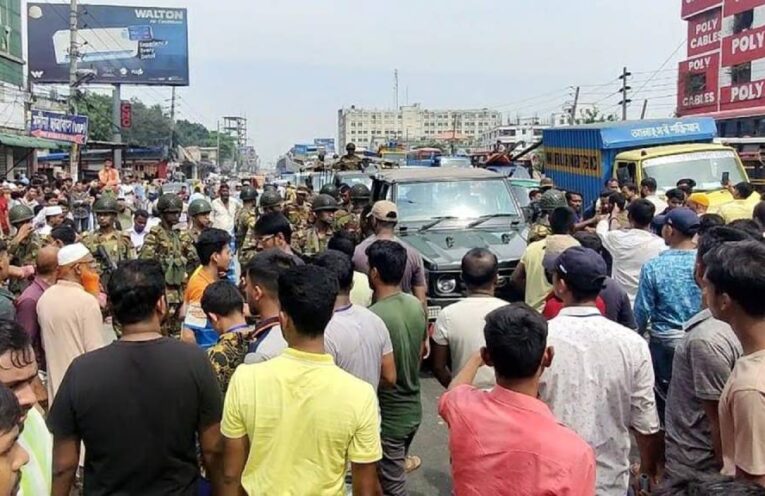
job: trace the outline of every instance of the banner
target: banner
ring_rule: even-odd
[[[765,80],[759,80],[747,83],[721,88],[721,110],[730,110],[761,106],[765,105]]]
[[[721,33],[722,17],[722,13],[721,9],[717,8],[695,17],[688,21],[688,43],[687,50],[689,58],[708,52],[719,49],[722,37]]]
[[[75,115],[68,115],[60,113],[38,110],[32,110],[30,134],[35,137],[75,143],[82,145],[86,144],[88,136],[88,128],[89,122],[87,116]]]
[[[685,20],[697,14],[721,5],[724,0],[681,0],[682,2],[681,16]]]
[[[745,31],[739,34],[727,37],[723,40],[722,57],[722,63],[723,67],[728,67],[765,57],[765,26],[759,28]]]
[[[314,143],[318,148],[323,147],[326,154],[331,156],[336,153],[335,144],[335,138],[327,138],[323,139],[315,138]]]
[[[79,5],[78,43],[79,49],[78,77],[90,83],[103,84],[128,84],[184,86],[189,85],[187,15],[187,9],[93,5]],[[34,83],[69,83],[70,43],[69,18],[70,4],[30,3],[27,7],[29,73]]]
[[[762,5],[762,0],[725,0],[724,5],[724,16],[727,17],[749,10],[751,10]]]
[[[718,92],[720,65],[720,57],[718,52],[682,61],[679,65],[678,94],[677,106],[679,115],[686,115],[698,113],[713,112],[718,110]]]

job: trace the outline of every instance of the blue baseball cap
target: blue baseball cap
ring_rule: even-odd
[[[555,268],[560,277],[568,284],[577,289],[585,291],[597,290],[602,289],[604,281],[607,277],[607,267],[605,262],[601,255],[589,248],[579,246],[575,246],[567,249],[558,257],[555,263]]]
[[[666,215],[658,216],[654,221],[657,225],[662,226],[666,224],[688,236],[693,236],[698,233],[700,226],[700,217],[692,210],[685,207],[671,209]]]

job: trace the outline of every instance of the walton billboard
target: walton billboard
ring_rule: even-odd
[[[80,77],[88,77],[89,83],[185,86],[189,84],[187,9],[92,5],[79,5],[78,41],[79,51],[78,71]],[[27,7],[28,21],[29,73],[34,83],[68,83],[70,57],[69,4],[29,3]]]

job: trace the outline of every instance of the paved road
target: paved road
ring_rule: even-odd
[[[407,488],[411,496],[447,495],[451,493],[451,478],[449,461],[448,434],[446,426],[437,413],[437,402],[444,390],[437,380],[427,372],[423,372],[421,377],[423,418],[422,423],[410,449],[411,453],[422,458],[422,468],[408,475]]]

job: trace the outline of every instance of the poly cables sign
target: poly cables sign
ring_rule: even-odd
[[[91,83],[108,84],[167,85],[184,86],[189,85],[187,15],[186,9],[153,8],[97,5],[79,5],[78,10],[78,78]],[[70,58],[69,4],[29,3],[27,7],[28,19],[29,72],[34,83],[68,83]]]
[[[717,111],[720,62],[720,57],[717,52],[683,61],[679,65],[678,100],[678,110],[681,115]]]
[[[30,130],[30,134],[35,137],[75,143],[82,145],[86,144],[88,136],[88,117],[79,115],[69,115],[58,113],[39,110],[32,110]]]
[[[718,8],[694,17],[688,21],[688,56],[693,57],[711,51],[719,49],[721,40],[722,10]]]

